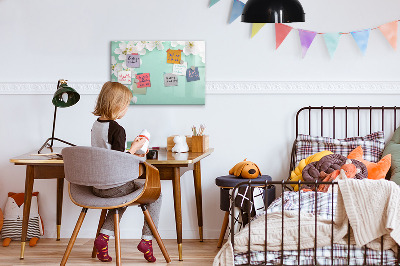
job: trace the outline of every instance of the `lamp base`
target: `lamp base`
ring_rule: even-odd
[[[58,138],[50,137],[52,138],[48,138],[38,151],[38,154],[40,154],[42,150],[46,147],[46,148],[50,148],[51,152],[53,152],[53,150],[52,145],[54,140],[56,140],[69,145],[72,146],[76,146],[76,145],[60,139]],[[51,144],[48,143],[51,141]]]

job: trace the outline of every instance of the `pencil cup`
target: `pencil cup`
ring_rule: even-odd
[[[208,135],[205,135],[201,136],[192,136],[192,152],[204,152],[208,150],[209,148],[209,137]]]

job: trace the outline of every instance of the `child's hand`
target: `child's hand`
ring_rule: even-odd
[[[145,154],[135,154],[137,153],[133,154],[139,157],[145,157],[149,151],[149,150],[148,148]]]
[[[132,142],[131,147],[129,150],[129,151],[131,154],[135,154],[136,152],[137,151],[144,145],[147,140],[144,138],[142,138],[136,137],[134,141]]]

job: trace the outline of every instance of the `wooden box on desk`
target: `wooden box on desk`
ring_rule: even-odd
[[[209,135],[204,135],[200,136],[192,136],[191,145],[192,143],[191,151],[194,152],[204,152],[208,150],[209,148]]]
[[[174,135],[167,138],[167,151],[172,151],[172,149],[175,145],[174,141],[173,140],[176,135]],[[189,149],[189,151],[192,151],[192,136],[186,136],[186,141],[188,145]]]

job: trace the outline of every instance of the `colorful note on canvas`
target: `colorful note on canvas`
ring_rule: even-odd
[[[168,49],[167,52],[167,63],[176,64],[180,64],[181,60],[181,54],[182,50],[174,50]]]
[[[136,53],[132,54],[127,54],[126,59],[126,66],[129,68],[139,68],[140,66],[140,55]]]
[[[178,75],[184,76],[186,74],[187,66],[187,62],[182,63],[184,64],[174,64],[173,67],[173,74]]]
[[[164,86],[167,87],[174,86],[178,86],[178,76],[172,73],[168,73],[164,74]]]
[[[193,68],[195,69],[191,68],[188,68],[186,72],[187,83],[188,82],[190,82],[200,80],[199,72],[198,67]]]
[[[138,74],[137,73],[136,78],[139,82],[137,82],[137,88],[150,87],[151,87],[150,77],[150,73],[141,73],[143,74]]]
[[[122,84],[131,84],[132,82],[131,71],[119,71],[118,74],[118,82]]]

